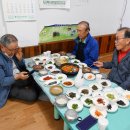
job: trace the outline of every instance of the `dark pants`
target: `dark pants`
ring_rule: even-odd
[[[21,99],[22,100],[32,102],[37,100],[39,96],[41,89],[34,80],[33,77],[29,77],[27,80],[17,80],[12,86],[9,96],[9,98]]]

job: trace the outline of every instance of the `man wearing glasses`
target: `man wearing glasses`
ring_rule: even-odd
[[[31,102],[36,100],[38,96],[38,88],[36,88],[37,86],[32,77],[28,75],[28,71],[26,69],[25,63],[23,58],[22,57],[23,54],[21,48],[18,47],[18,41],[16,37],[14,35],[10,34],[5,34],[7,35],[2,36],[0,40],[0,44],[1,48],[0,53],[0,107],[2,107],[6,102],[9,96],[11,98],[21,99],[27,101],[31,101]]]
[[[125,27],[118,29],[116,35],[115,46],[116,48],[114,52],[112,61],[110,62],[103,62],[97,61],[93,64],[98,67],[102,67],[107,69],[111,69],[110,74],[109,72],[108,78],[113,82],[114,82],[120,86],[124,89],[130,90],[130,28]]]

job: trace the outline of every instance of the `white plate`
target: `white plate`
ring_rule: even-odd
[[[78,90],[78,91],[82,96],[85,95],[89,95],[87,96],[91,95],[92,91],[91,88],[87,87],[80,87]],[[87,92],[87,93],[86,94],[86,92]]]
[[[103,90],[104,94],[106,92],[115,91],[114,88],[108,87],[109,88],[104,88]]]
[[[63,74],[57,74],[56,77],[57,80],[62,81],[67,79],[67,75]]]
[[[37,61],[41,61],[42,60],[40,56],[38,57],[39,56],[31,58],[36,62]]]
[[[129,102],[126,98],[122,97],[119,97],[121,98],[118,98],[117,103],[119,107],[128,107],[129,106]],[[124,105],[122,105],[118,103],[119,101],[124,102]]]
[[[56,68],[55,68],[50,70],[51,74],[55,75],[61,72],[62,71]]]
[[[47,75],[40,77],[39,80],[42,81],[46,81],[51,80],[55,78],[53,75]]]
[[[110,112],[116,112],[118,110],[118,106],[117,103],[109,103],[107,106],[107,111]]]
[[[43,63],[42,59],[39,55],[39,57],[34,57],[32,58],[36,65],[39,65],[39,63]]]
[[[60,56],[60,59],[67,59],[68,61],[69,57],[67,56]]]
[[[32,60],[28,62],[27,65],[28,67],[33,68],[34,64],[35,65],[37,64]]]
[[[47,57],[43,56],[38,56],[31,58],[36,62],[37,61],[41,62],[40,61],[44,62],[45,60],[45,62],[49,59]],[[37,60],[38,59],[40,60]]]
[[[70,79],[67,79],[62,81],[62,85],[66,87],[70,87],[74,86],[74,81]],[[67,84],[68,82],[68,86]]]
[[[73,100],[75,99],[68,101],[67,105],[68,109],[72,109],[78,112],[82,110],[83,108],[83,103],[79,100]],[[76,106],[77,104],[77,108],[75,109],[73,108],[75,104]]]
[[[102,79],[99,81],[97,82],[102,85],[103,88],[110,87],[111,85],[111,81],[109,80]]]
[[[45,70],[39,70],[39,74],[42,76],[47,75],[49,73]]]
[[[66,93],[67,98],[70,99],[79,99],[80,98],[80,94],[75,90],[68,90]],[[72,95],[72,96],[71,97],[71,95]]]
[[[51,57],[54,58],[59,58],[60,56],[60,54],[58,53],[55,53],[51,54]]]
[[[69,62],[76,64],[79,64],[80,62],[81,61],[77,59],[73,59]]]
[[[102,116],[105,117],[107,116],[107,112],[104,108],[104,110],[99,110],[97,107],[93,106],[92,107],[91,106],[89,110],[90,112],[90,113],[93,117],[97,119]],[[96,115],[96,113],[97,113],[97,114]],[[101,114],[101,115],[100,116],[100,114]]]
[[[51,79],[53,80],[49,80],[44,82],[46,86],[50,86],[57,85],[61,82],[58,80]]]
[[[49,59],[49,58],[44,56],[42,60],[44,65],[46,64],[46,63]]]
[[[70,55],[69,58],[71,59],[75,59],[76,55]]]
[[[130,91],[126,91],[128,90],[125,91],[122,93],[124,97],[128,99],[130,102]]]
[[[108,105],[109,101],[102,96],[96,96],[98,97],[94,97],[93,102],[96,106],[103,108],[104,108]]]
[[[93,69],[90,71],[94,74],[99,74],[100,73],[99,69]]]
[[[53,59],[49,59],[51,60],[47,60],[46,63],[47,64],[54,64],[55,63]]]
[[[55,65],[51,64],[47,64],[46,66],[45,64],[45,68],[48,70],[51,70],[55,68]]]
[[[122,95],[123,94],[125,90],[123,88],[119,87],[115,87],[114,90],[120,95]]]
[[[69,57],[67,56],[60,56],[60,62],[61,64],[68,63],[69,59]]]
[[[91,107],[93,105],[93,98],[91,96],[87,96],[85,95],[80,98],[80,99],[84,106],[89,107]],[[87,102],[85,101],[88,100]],[[91,102],[92,100],[92,103],[89,102]]]
[[[117,101],[118,97],[117,93],[113,91],[108,91],[104,93],[104,97],[110,101],[114,101],[113,102]]]
[[[46,62],[49,58],[45,56],[41,56],[42,61],[43,60],[46,60]]]
[[[99,96],[103,96],[103,92],[101,91],[94,91],[92,94],[93,97]]]
[[[95,79],[95,75],[91,73],[85,73],[84,76],[85,79],[90,80],[94,80]]]
[[[80,67],[88,67],[86,63],[80,63],[82,62],[76,64]]]
[[[94,93],[94,91],[98,91],[102,90],[102,86],[99,84],[95,82],[96,83],[93,83],[89,84],[89,86]]]

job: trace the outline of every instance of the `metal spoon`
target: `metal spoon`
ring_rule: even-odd
[[[95,65],[93,64],[89,66],[90,68]]]

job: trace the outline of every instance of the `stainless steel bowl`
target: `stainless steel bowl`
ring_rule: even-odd
[[[66,119],[70,122],[77,120],[78,116],[78,114],[75,110],[71,109],[68,109],[65,113],[65,115]]]

